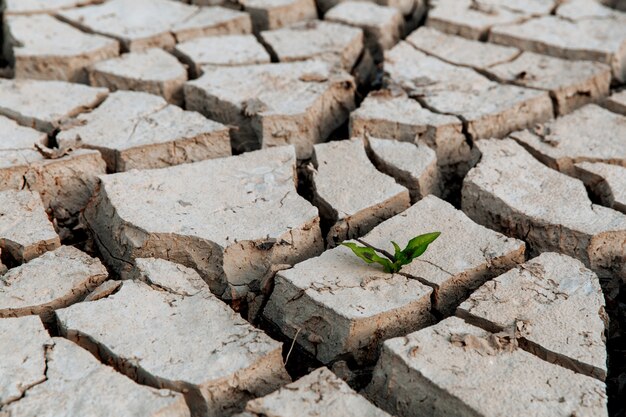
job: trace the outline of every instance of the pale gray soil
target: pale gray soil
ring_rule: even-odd
[[[444,417],[626,417],[626,4],[615,0],[0,0],[0,417],[148,416],[153,417]],[[418,235],[442,232],[424,254],[393,274],[357,258],[342,242],[373,246],[389,252]]]

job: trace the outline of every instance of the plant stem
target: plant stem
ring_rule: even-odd
[[[395,256],[388,252],[382,249],[377,248],[358,238],[354,239],[365,246],[375,250],[387,257],[387,258],[393,262],[395,262],[396,261]]]

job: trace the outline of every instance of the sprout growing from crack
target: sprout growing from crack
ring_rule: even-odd
[[[414,259],[419,257],[427,250],[428,246],[438,238],[441,232],[433,232],[413,237],[407,244],[405,248],[401,250],[399,245],[395,242],[391,241],[395,251],[393,255],[385,250],[377,248],[359,239],[356,240],[366,246],[359,246],[353,242],[343,243],[341,244],[351,249],[354,254],[368,264],[377,263],[383,266],[383,270],[388,273],[396,273],[400,271],[403,266],[409,264]],[[379,256],[377,252],[384,256]]]

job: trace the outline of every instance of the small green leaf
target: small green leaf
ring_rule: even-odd
[[[389,272],[393,269],[393,265],[391,261],[378,255],[374,249],[367,247],[362,247],[350,242],[342,243],[342,245],[351,249],[354,254],[369,264],[375,262],[383,266],[384,272]]]
[[[417,236],[410,240],[404,250],[401,250],[399,245],[395,242],[391,241],[395,251],[394,256],[384,250],[367,246],[360,246],[350,242],[342,243],[342,245],[351,249],[353,253],[368,264],[377,263],[383,266],[383,270],[388,273],[398,273],[404,265],[408,264],[414,259],[420,256],[427,250],[428,246],[440,236],[441,232],[434,232]],[[382,254],[386,257],[379,256],[377,252]]]
[[[405,250],[412,249],[418,246],[427,245],[434,241],[440,236],[441,232],[431,232],[433,233],[428,233],[417,236],[411,239],[407,244]]]
[[[373,260],[377,263],[383,266],[384,271],[386,272],[390,272],[393,268],[393,263],[389,260],[375,254]]]
[[[374,262],[374,256],[376,256],[376,252],[371,248],[359,246],[354,243],[346,242],[348,243],[342,243],[342,245],[347,247],[351,249],[354,254],[369,264]]]
[[[402,265],[408,263],[407,260],[406,256],[402,251],[397,243],[393,241],[391,241],[391,242],[394,247],[395,251],[394,258],[395,256],[394,263],[395,264]]]
[[[392,273],[397,272],[393,263],[390,262],[392,261],[387,261],[388,263],[389,264],[383,265],[383,271],[387,273]]]
[[[394,247],[395,251],[395,256],[402,252],[401,251],[400,247],[396,242],[392,241],[391,242]]]
[[[409,241],[406,247],[402,252],[405,255],[409,262],[414,259],[420,256],[425,252],[429,245],[433,242],[440,236],[441,232],[432,232],[415,237]]]

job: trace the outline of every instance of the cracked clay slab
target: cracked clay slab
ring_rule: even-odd
[[[4,37],[3,52],[7,60],[13,65],[15,78],[24,79],[56,80],[80,83],[87,83],[87,73],[86,68],[97,62],[119,56],[119,45],[117,41],[98,35],[83,32],[46,14],[40,14],[31,16],[9,15],[4,18]]]
[[[77,142],[82,146],[100,151],[109,171],[118,172],[139,169],[159,168],[231,155],[229,128],[192,111],[185,111],[178,107],[167,103],[163,97],[141,92],[119,91],[113,93],[94,111],[78,116],[72,126],[61,131],[57,136],[57,140],[60,145],[70,145]]]
[[[406,188],[396,183],[393,178],[378,171],[367,156],[362,138],[352,140],[336,141],[315,145],[313,159],[315,167],[311,175],[313,187],[313,202],[320,210],[321,217],[331,225],[326,238],[329,245],[334,246],[344,240],[362,236],[378,224],[404,210],[410,206],[410,194]]]
[[[489,42],[517,47],[524,50],[571,60],[586,60],[604,63],[611,66],[613,77],[622,82],[626,79],[626,13],[614,10],[604,6],[598,2],[585,0],[572,0],[561,3],[554,15],[546,15],[521,22],[494,27],[489,34]]]
[[[580,262],[568,256],[551,252],[546,252],[484,284],[459,306],[456,314],[472,324],[494,332],[512,331],[525,349],[550,362],[555,363],[579,373],[604,380],[607,374],[607,356],[605,339],[608,323],[603,293],[597,276]]]
[[[62,246],[57,249],[46,253],[31,261],[11,269],[0,277],[0,317],[16,317],[37,314],[45,320],[50,320],[52,311],[66,307],[81,300],[90,292],[106,280],[108,274],[106,269],[99,260],[71,246]]]
[[[382,60],[383,56],[383,51],[389,49],[395,45],[402,37],[405,23],[402,14],[395,8],[386,6],[382,6],[371,2],[357,1],[343,1],[323,15],[325,20],[341,23],[362,29],[365,36],[365,45],[377,60]]]
[[[96,88],[83,85],[59,81],[17,80],[0,79],[0,114],[13,119],[21,125],[33,128],[51,134],[65,122],[83,112],[88,111],[99,105],[108,96],[108,90],[104,88]]]
[[[491,29],[500,25],[524,21],[533,16],[548,15],[557,4],[557,0],[541,0],[519,1],[497,0],[433,0],[431,6],[426,25],[447,33],[464,37],[470,39],[478,40],[488,35]]]
[[[152,284],[134,280],[123,281],[117,292],[96,301],[84,302],[56,312],[62,335],[93,352],[99,352],[105,356],[105,360],[141,384],[173,390],[184,394],[193,416],[215,417],[240,411],[248,399],[268,394],[290,380],[281,358],[281,343],[272,340],[260,330],[254,328],[205,288],[192,295],[183,295],[173,291],[170,285],[160,277],[154,280],[162,285],[156,285],[150,277],[152,272],[144,270]],[[201,279],[196,273],[196,281]]]
[[[109,367],[100,363],[92,354],[66,339],[56,337],[52,339],[53,345],[46,350],[46,380],[28,389],[25,397],[12,403],[0,412],[3,417],[53,417],[66,414],[69,410],[75,415],[87,415],[95,417],[106,417],[114,415],[139,415],[149,417],[169,416],[174,417],[189,417],[190,413],[181,394],[164,389],[156,389],[140,385]]]
[[[265,30],[273,30],[299,22],[317,19],[316,1],[312,0],[239,0],[239,4],[243,6],[244,10],[251,15],[254,32],[257,34]]]
[[[361,29],[339,23],[319,20],[310,20],[274,30],[261,32],[260,37],[262,42],[267,45],[280,62],[302,61],[313,59],[318,59],[330,62],[338,65],[347,71],[351,71],[362,53],[363,47],[363,33]]]
[[[468,417],[506,416],[519,417],[531,415],[539,417],[599,417],[608,416],[605,384],[594,378],[582,375],[545,361],[517,347],[507,335],[494,334],[468,324],[456,317],[451,317],[435,325],[407,335],[386,341],[371,383],[366,390],[366,394],[376,405],[399,417],[417,417],[439,415],[450,415]],[[477,387],[491,395],[477,395]]]
[[[578,259],[593,270],[603,279],[614,277],[626,278],[625,255],[623,248],[626,242],[626,214],[592,203],[582,182],[545,166],[512,139],[478,141],[477,145],[482,155],[480,162],[468,174],[464,180],[462,194],[462,207],[464,212],[478,223],[526,241],[532,254],[550,251],[560,252]]]
[[[4,116],[0,116],[0,151],[24,149],[31,149],[37,144],[47,146],[48,144],[48,138],[46,134],[35,130],[31,128],[22,126],[13,120]]]
[[[183,62],[188,66],[195,77],[199,77],[203,74],[205,70],[211,71],[212,66],[232,66],[262,64],[270,63],[271,59],[269,54],[254,35],[246,34],[240,35],[232,35],[210,36],[197,38],[177,44],[173,53]]]
[[[0,192],[0,247],[6,255],[10,255],[12,261],[19,263],[27,262],[48,251],[58,248],[61,243],[53,225],[50,221],[38,193],[34,191],[22,190],[6,190]]]
[[[111,0],[104,3],[59,12],[58,17],[86,31],[111,37],[119,40],[124,51],[139,51],[154,47],[170,49],[178,42],[182,42],[197,37],[215,35],[251,33],[250,16],[246,13],[221,7],[200,7],[169,0]]]
[[[603,162],[626,166],[626,141],[623,140],[626,134],[626,117],[612,112],[596,105],[590,104],[577,110],[572,113],[531,129],[512,133],[510,137],[522,145],[534,156],[542,162],[552,168],[573,176],[575,171],[574,164],[581,162]]]
[[[386,59],[384,68],[387,75],[387,84],[403,88],[408,94],[433,111],[444,114],[455,115],[465,121],[468,133],[474,140],[495,137],[502,137],[509,133],[553,118],[552,102],[547,92],[510,85],[500,84],[490,80],[472,69],[453,65],[419,51],[406,42],[401,42],[385,54]]]
[[[350,131],[351,137],[362,137],[369,135],[374,137],[416,143],[424,143],[436,151],[438,163],[444,171],[462,174],[466,173],[473,158],[473,153],[463,133],[462,121],[458,117],[435,113],[425,108],[402,91],[398,89],[385,89],[371,92],[356,110],[350,114]]]
[[[19,190],[26,189],[38,192],[46,210],[51,212],[59,225],[75,221],[80,211],[84,209],[97,184],[97,176],[105,173],[106,166],[98,151],[79,149],[57,159],[47,159],[40,153],[34,150],[0,150],[0,190]]]
[[[119,57],[94,64],[89,70],[89,82],[92,86],[105,87],[112,91],[121,90],[141,91],[162,96],[170,103],[183,106],[183,86],[187,79],[187,68],[172,55],[158,48],[153,48],[144,51],[127,53]]]
[[[554,101],[556,113],[566,114],[587,103],[598,102],[608,95],[611,81],[611,68],[604,63],[576,60],[572,61],[529,52],[522,52],[517,48],[470,40],[440,32],[428,27],[422,27],[405,39],[421,51],[453,64],[471,67],[497,81],[535,89],[548,91]]]
[[[43,13],[51,13],[59,10],[83,6],[90,4],[99,2],[101,0],[4,0],[3,7],[4,7],[3,11],[5,15],[14,14],[23,14],[25,15]]]
[[[410,279],[400,274],[390,274],[375,266],[368,265],[356,257],[347,247],[341,246],[325,251],[322,255],[297,264],[294,268],[278,272],[274,281],[274,290],[263,313],[264,317],[276,325],[286,336],[295,339],[297,343],[323,363],[328,363],[348,355],[360,363],[372,363],[376,360],[382,341],[388,338],[402,335],[428,325],[433,321],[430,311],[432,289],[416,280]]]
[[[39,317],[34,316],[15,318],[0,318],[0,348],[3,353],[0,359],[0,408],[4,409],[9,403],[19,400],[30,387],[45,381],[46,359],[46,349],[53,344],[52,339],[44,327]]]
[[[244,151],[291,144],[295,146],[299,160],[311,157],[314,144],[324,141],[331,133],[345,122],[355,105],[355,86],[353,78],[347,72],[334,68],[329,62],[311,61],[266,64],[234,67],[216,67],[199,79],[188,82],[185,86],[185,101],[188,109],[197,111],[218,122],[239,127],[231,133],[233,150]]]
[[[329,417],[390,417],[387,413],[377,408],[353,390],[343,381],[326,368],[320,368],[267,396],[249,401],[246,406],[244,414],[237,416],[258,417],[266,416],[279,417],[291,417],[295,416],[304,417],[324,416]]]
[[[437,197],[430,195],[422,199],[405,211],[381,224],[364,237],[364,241],[376,247],[392,250],[390,241],[395,240],[402,247],[412,238],[421,234],[440,231],[442,235],[432,243],[424,254],[403,267],[401,273],[411,278],[416,279],[434,289],[434,308],[445,314],[452,314],[457,305],[470,293],[489,279],[501,274],[524,260],[525,246],[522,241],[508,237],[475,223],[461,211]]]
[[[369,154],[377,168],[382,172],[393,177],[398,183],[409,189],[412,204],[416,202],[427,195],[431,194],[439,196],[442,190],[441,178],[435,151],[423,144],[416,144],[372,137],[367,137],[368,153]]]
[[[198,270],[216,294],[236,298],[251,290],[258,290],[260,280],[276,265],[284,264],[291,265],[322,252],[323,247],[317,209],[297,194],[295,179],[295,155],[293,147],[278,147],[250,153],[161,169],[124,173],[102,176],[99,190],[85,212],[86,221],[94,231],[105,259],[118,271],[123,271],[134,258],[157,257],[175,261]]]

